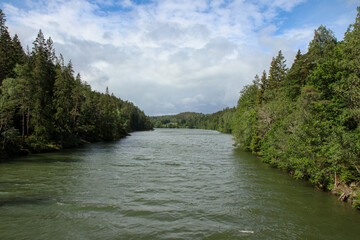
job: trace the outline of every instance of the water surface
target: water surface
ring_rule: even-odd
[[[315,189],[305,182],[295,180],[279,170],[270,168],[252,155],[234,148],[231,135],[222,134],[215,131],[176,129],[158,129],[151,132],[137,132],[126,138],[116,142],[92,144],[78,149],[46,154],[39,154],[16,159],[12,162],[0,164],[0,239],[211,239],[356,239],[360,234],[360,213],[354,210],[348,205],[337,201],[335,197]]]

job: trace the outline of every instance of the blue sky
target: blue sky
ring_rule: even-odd
[[[7,25],[11,34],[18,34],[24,46],[31,46],[40,28],[44,35],[53,39],[57,54],[63,53],[66,61],[71,59],[76,72],[81,72],[82,80],[89,83],[95,90],[104,92],[107,86],[116,96],[133,102],[150,115],[172,114],[187,111],[209,113],[236,105],[241,88],[250,83],[256,74],[261,74],[263,70],[268,70],[271,59],[280,49],[285,54],[289,68],[298,49],[306,53],[308,43],[312,39],[314,30],[322,24],[333,30],[339,41],[349,25],[355,21],[356,7],[360,5],[360,0],[212,0],[79,0],[1,0],[0,5],[7,17]]]

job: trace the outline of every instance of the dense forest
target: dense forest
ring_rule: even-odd
[[[354,24],[350,25],[344,36],[344,41],[337,41],[332,31],[323,25],[314,31],[314,37],[308,46],[308,51],[303,54],[299,50],[290,69],[286,65],[286,61],[281,51],[272,60],[268,71],[254,77],[253,83],[242,88],[234,115],[226,111],[207,116],[203,115],[194,115],[193,119],[197,120],[194,125],[186,124],[188,120],[179,115],[175,117],[166,116],[161,118],[152,118],[156,127],[166,127],[173,126],[221,129],[225,126],[232,126],[225,132],[232,132],[236,142],[240,147],[260,156],[263,161],[273,166],[286,170],[296,178],[308,180],[319,188],[331,191],[339,195],[342,200],[353,200],[353,206],[360,209],[360,60],[360,7],[357,7],[358,13]],[[205,125],[214,118],[220,125]]]
[[[104,140],[114,140],[125,136],[132,131],[152,129],[152,124],[149,118],[137,107],[130,102],[122,100],[109,93],[108,87],[104,93],[93,91],[89,85],[81,80],[80,73],[75,76],[71,60],[66,65],[62,55],[56,55],[51,38],[45,39],[41,29],[33,43],[32,50],[24,51],[17,35],[11,37],[7,28],[5,15],[0,9],[0,144],[0,158],[16,154],[22,154],[30,152],[40,152],[75,146],[83,143]]]
[[[253,84],[247,86],[242,90],[233,122],[233,135],[241,147],[261,156],[263,161],[272,165],[288,171],[296,178],[308,180],[319,188],[332,190],[341,193],[344,200],[348,198],[360,198],[359,194],[360,170],[360,36],[360,6],[355,23],[349,26],[343,41],[337,41],[332,31],[324,26],[320,26],[315,32],[313,40],[309,43],[307,53],[302,54],[299,50],[291,67],[287,69],[286,62],[281,51],[272,60],[268,74],[264,71],[260,77],[255,76]],[[360,209],[360,201],[353,204]]]
[[[205,129],[216,130],[225,133],[231,133],[232,129],[231,123],[236,110],[235,108],[227,108],[223,110],[212,114],[206,114],[189,112],[181,113],[176,115],[172,115],[158,116],[151,117],[154,127],[159,128],[188,128]]]

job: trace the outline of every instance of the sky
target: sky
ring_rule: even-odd
[[[75,72],[80,72],[82,80],[91,85],[93,90],[105,92],[106,87],[116,96],[132,102],[150,116],[172,114],[189,111],[193,112],[212,113],[227,107],[236,106],[242,88],[251,83],[256,74],[261,75],[264,70],[268,71],[271,60],[281,50],[287,60],[287,66],[290,67],[298,49],[305,53],[316,29],[322,24],[333,31],[338,40],[342,40],[347,27],[356,20],[356,6],[360,6],[360,0],[192,0],[10,0],[1,0],[0,7],[5,13],[10,34],[18,34],[24,48],[31,48],[40,28],[46,37],[52,37],[57,55],[61,53],[67,61],[72,60]]]

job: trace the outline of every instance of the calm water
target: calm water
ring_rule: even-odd
[[[113,143],[92,144],[79,149],[47,154],[34,155],[18,159],[11,163],[0,164],[0,239],[198,239],[357,239],[360,235],[360,213],[328,194],[318,191],[304,182],[295,180],[278,170],[270,168],[250,154],[234,149],[231,135],[222,134],[214,131],[175,129],[161,129],[151,132],[138,132],[127,138]]]

